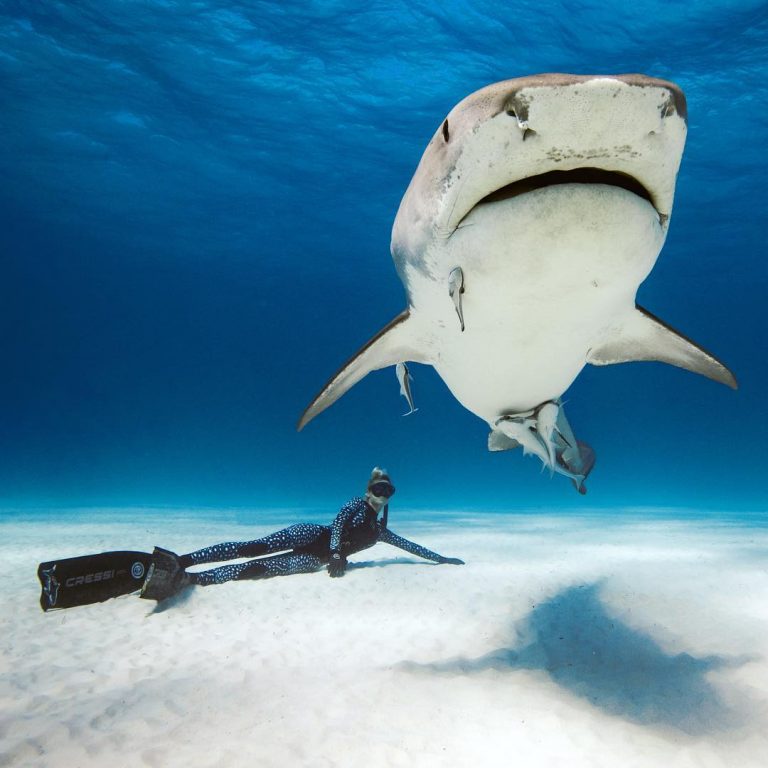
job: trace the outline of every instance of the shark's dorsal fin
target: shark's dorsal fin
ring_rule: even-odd
[[[589,351],[587,361],[594,365],[606,365],[636,361],[655,361],[664,362],[702,375],[736,389],[738,384],[732,372],[711,354],[638,305],[621,323],[613,327],[599,344]]]
[[[413,321],[408,309],[396,317],[373,337],[333,375],[303,413],[297,425],[299,431],[316,416],[331,405],[370,372],[405,361],[428,363],[432,361],[425,358],[425,354],[413,327]]]

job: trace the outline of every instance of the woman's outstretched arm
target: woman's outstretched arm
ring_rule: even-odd
[[[442,564],[448,564],[461,565],[465,562],[457,558],[447,558],[424,547],[408,540],[394,533],[387,528],[380,526],[378,540],[401,549],[409,553],[434,562]]]

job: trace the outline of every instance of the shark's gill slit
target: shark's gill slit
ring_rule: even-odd
[[[447,118],[443,123],[442,128],[442,134],[445,142],[447,143],[449,140],[449,126]]]

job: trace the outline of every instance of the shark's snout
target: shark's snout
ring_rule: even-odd
[[[522,121],[529,121],[529,111],[533,97],[537,94],[555,94],[559,102],[564,88],[572,91],[574,96],[583,95],[585,87],[592,87],[597,84],[606,85],[612,82],[635,88],[645,89],[663,94],[659,107],[660,115],[665,118],[677,114],[687,123],[687,105],[684,93],[677,84],[670,81],[638,74],[629,74],[609,76],[589,76],[558,74],[545,74],[521,78],[498,84],[509,89],[502,99],[503,111],[517,120]]]
[[[675,178],[685,140],[685,99],[678,87],[669,82],[637,75],[602,77],[558,75],[544,75],[501,83],[481,91],[456,108],[449,118],[457,126],[450,139],[463,145],[452,157],[424,156],[439,178],[438,165],[444,162],[442,194],[437,198],[436,234],[449,239],[476,206],[560,184],[603,184],[634,193],[653,206],[662,226],[666,226],[672,207]]]

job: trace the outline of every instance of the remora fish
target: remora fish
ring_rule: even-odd
[[[461,268],[457,267],[452,270],[449,276],[448,285],[449,295],[453,302],[459,319],[461,330],[464,331],[465,327],[464,322],[462,304],[462,296],[465,290],[463,280],[463,272]]]
[[[536,455],[541,461],[543,466],[549,468],[551,474],[555,472],[571,479],[576,489],[582,494],[586,493],[584,482],[594,466],[594,452],[587,444],[576,441],[573,437],[562,409],[556,405],[556,421],[551,431],[553,441],[549,445],[539,431],[540,421],[533,414],[529,414],[503,417],[495,424],[488,438],[488,450],[493,451],[504,451],[522,447],[524,455]],[[572,444],[563,436],[563,432],[567,432],[573,440]]]
[[[552,402],[547,402],[540,407],[537,413],[537,418],[536,429],[546,448],[549,462],[550,470],[554,469],[556,453],[556,443],[555,439],[556,429],[556,423],[560,408],[559,404]]]
[[[400,387],[400,394],[406,398],[410,410],[402,415],[409,415],[418,410],[414,405],[410,383],[413,379],[405,363],[397,363],[396,368],[396,374]]]
[[[640,75],[588,76],[550,74],[514,79],[490,85],[465,98],[449,113],[430,141],[402,201],[393,226],[391,252],[407,296],[407,309],[390,322],[332,377],[301,416],[299,430],[371,371],[407,360],[432,365],[461,404],[493,427],[501,418],[534,410],[546,401],[557,401],[587,363],[602,365],[652,359],[685,368],[735,388],[734,375],[713,356],[634,303],[637,289],[652,269],[667,235],[677,174],[687,131],[685,98],[677,84]],[[465,293],[450,292],[459,268]],[[585,461],[575,444],[561,450],[574,452],[574,461]],[[456,322],[459,298],[464,330]]]
[[[544,466],[554,469],[554,455],[550,463],[548,450],[541,437],[535,428],[535,420],[528,418],[521,419],[505,417],[499,420],[494,427],[510,440],[517,442],[522,447],[524,455],[534,455],[538,457]]]

